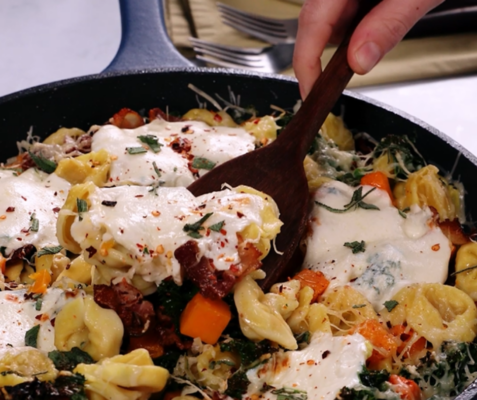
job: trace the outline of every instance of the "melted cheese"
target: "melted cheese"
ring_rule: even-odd
[[[202,157],[215,163],[220,164],[245,153],[255,150],[254,137],[242,128],[220,127],[212,127],[202,122],[197,121],[169,122],[162,120],[155,120],[150,123],[135,129],[121,129],[111,125],[105,125],[94,134],[92,142],[92,151],[104,149],[115,158],[111,164],[110,181],[111,185],[120,185],[129,184],[147,186],[159,180],[164,182],[165,186],[187,186],[196,180],[188,166],[189,162],[188,156]],[[131,147],[138,147],[143,144],[137,137],[143,135],[155,135],[162,146],[158,154],[150,150],[140,154],[129,154],[126,148]],[[179,154],[172,149],[171,144],[176,139],[186,139],[192,143],[189,153]],[[153,167],[153,162],[155,162],[162,176],[158,177]],[[208,171],[203,169],[198,172],[199,177]]]
[[[36,305],[37,301],[31,298],[26,289],[22,289],[13,291],[4,291],[0,292],[0,313],[2,317],[0,320],[0,349],[5,348],[25,346],[25,335],[27,331],[37,325],[40,325],[37,342],[37,348],[43,351],[48,352],[55,349],[54,342],[54,322],[52,323],[58,313],[65,304],[76,296],[72,293],[68,293],[59,288],[48,288],[47,293],[42,296],[41,310],[36,310]]]
[[[381,309],[384,301],[389,299],[402,288],[411,283],[418,282],[446,282],[451,248],[449,242],[439,228],[430,223],[432,215],[429,209],[422,210],[415,205],[404,219],[392,204],[386,192],[378,189],[368,195],[363,202],[376,205],[380,210],[353,209],[344,213],[334,213],[315,203],[312,215],[312,234],[307,239],[307,252],[303,267],[322,271],[331,282],[329,289],[349,283],[366,296],[376,309]],[[337,209],[342,209],[349,203],[355,189],[337,181],[324,184],[315,194],[315,201]],[[365,241],[365,251],[354,254],[344,243]],[[373,188],[364,185],[363,195]]]
[[[247,376],[251,383],[244,398],[253,398],[252,395],[260,395],[261,399],[277,400],[277,394],[272,391],[283,389],[306,391],[308,400],[331,400],[335,399],[340,389],[346,386],[351,388],[360,384],[358,374],[362,369],[368,355],[368,347],[364,338],[359,334],[337,337],[333,337],[329,334],[314,334],[309,345],[301,350],[282,353],[275,353],[268,362],[248,371]],[[261,390],[265,384],[275,387],[262,394]]]
[[[15,250],[29,244],[34,245],[37,249],[48,245],[58,245],[56,234],[56,227],[57,213],[64,203],[70,187],[68,182],[54,174],[50,175],[32,168],[17,176],[12,174],[6,175],[2,173],[0,180],[0,218],[0,245],[6,248],[4,252],[8,255]],[[37,232],[30,230],[32,213],[39,221],[39,228]]]
[[[83,214],[82,222],[77,218],[70,229],[74,239],[84,250],[91,245],[85,240],[94,236],[97,231],[103,232],[102,241],[113,240],[125,250],[125,258],[129,259],[133,266],[131,273],[141,275],[146,281],[159,283],[165,278],[172,275],[176,282],[181,282],[180,264],[173,256],[175,250],[189,240],[195,240],[184,230],[185,224],[194,224],[208,213],[214,213],[201,225],[205,228],[224,221],[221,232],[205,229],[198,231],[204,237],[196,239],[200,250],[199,258],[204,256],[213,261],[213,266],[218,270],[228,270],[240,261],[237,248],[238,244],[237,234],[252,224],[262,227],[264,221],[260,212],[270,203],[259,196],[227,190],[204,195],[196,198],[185,188],[158,188],[156,196],[149,187],[133,186],[122,186],[114,188],[95,189],[88,199],[90,203],[89,211]],[[114,207],[102,205],[104,200],[116,202]],[[275,216],[278,216],[278,211],[273,203]],[[257,242],[261,237],[256,237],[252,242]],[[276,219],[278,227],[282,224]]]

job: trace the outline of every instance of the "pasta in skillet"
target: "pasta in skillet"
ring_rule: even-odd
[[[89,131],[62,128],[40,143],[30,137],[20,145],[27,150],[0,172],[0,183],[13,194],[0,201],[5,210],[0,217],[0,263],[5,291],[0,292],[0,307],[19,324],[0,339],[0,399],[18,398],[22,393],[41,393],[39,398],[50,398],[52,394],[79,399],[146,399],[160,392],[167,400],[217,399],[273,400],[398,399],[453,398],[477,375],[477,359],[474,251],[470,236],[461,229],[463,204],[459,186],[441,176],[437,167],[427,164],[408,137],[391,135],[378,142],[366,136],[354,136],[339,117],[329,115],[304,163],[313,203],[308,229],[300,246],[304,258],[301,272],[273,285],[268,294],[260,288],[261,261],[273,248],[281,226],[277,205],[266,194],[247,187],[228,188],[196,198],[183,187],[225,161],[274,141],[284,115],[252,116],[241,124],[227,112],[195,109],[178,118],[153,108],[146,118],[126,108],[113,115],[108,125],[92,127]],[[451,256],[457,250],[455,286],[446,284]]]

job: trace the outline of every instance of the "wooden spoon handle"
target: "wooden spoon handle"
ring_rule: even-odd
[[[300,159],[304,159],[317,133],[323,124],[329,112],[337,101],[353,75],[355,73],[350,67],[347,60],[347,55],[350,39],[355,29],[364,16],[380,1],[376,0],[360,0],[356,14],[345,35],[341,43],[324,70],[315,83],[312,89],[295,116],[280,135],[276,142],[277,146],[282,146],[283,154],[295,153]],[[300,132],[301,137],[297,137],[297,132]]]

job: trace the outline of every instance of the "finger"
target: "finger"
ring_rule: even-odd
[[[442,0],[383,0],[367,15],[363,19],[354,32],[350,41],[348,52],[348,61],[352,69],[359,74],[364,74],[368,72],[380,61],[382,57],[394,47],[405,35],[416,22],[430,10],[444,1]]]
[[[350,0],[307,0],[302,8],[299,19],[299,26],[295,46],[293,64],[295,69],[295,73],[300,85],[300,91],[302,98],[306,97],[316,79],[321,72],[321,58],[323,51],[331,36],[335,27],[339,22],[345,8],[350,2]]]

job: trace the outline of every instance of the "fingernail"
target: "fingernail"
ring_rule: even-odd
[[[372,42],[366,42],[358,49],[355,56],[357,61],[359,65],[362,69],[364,73],[369,72],[379,61],[382,57],[382,53],[379,47],[376,43]]]

